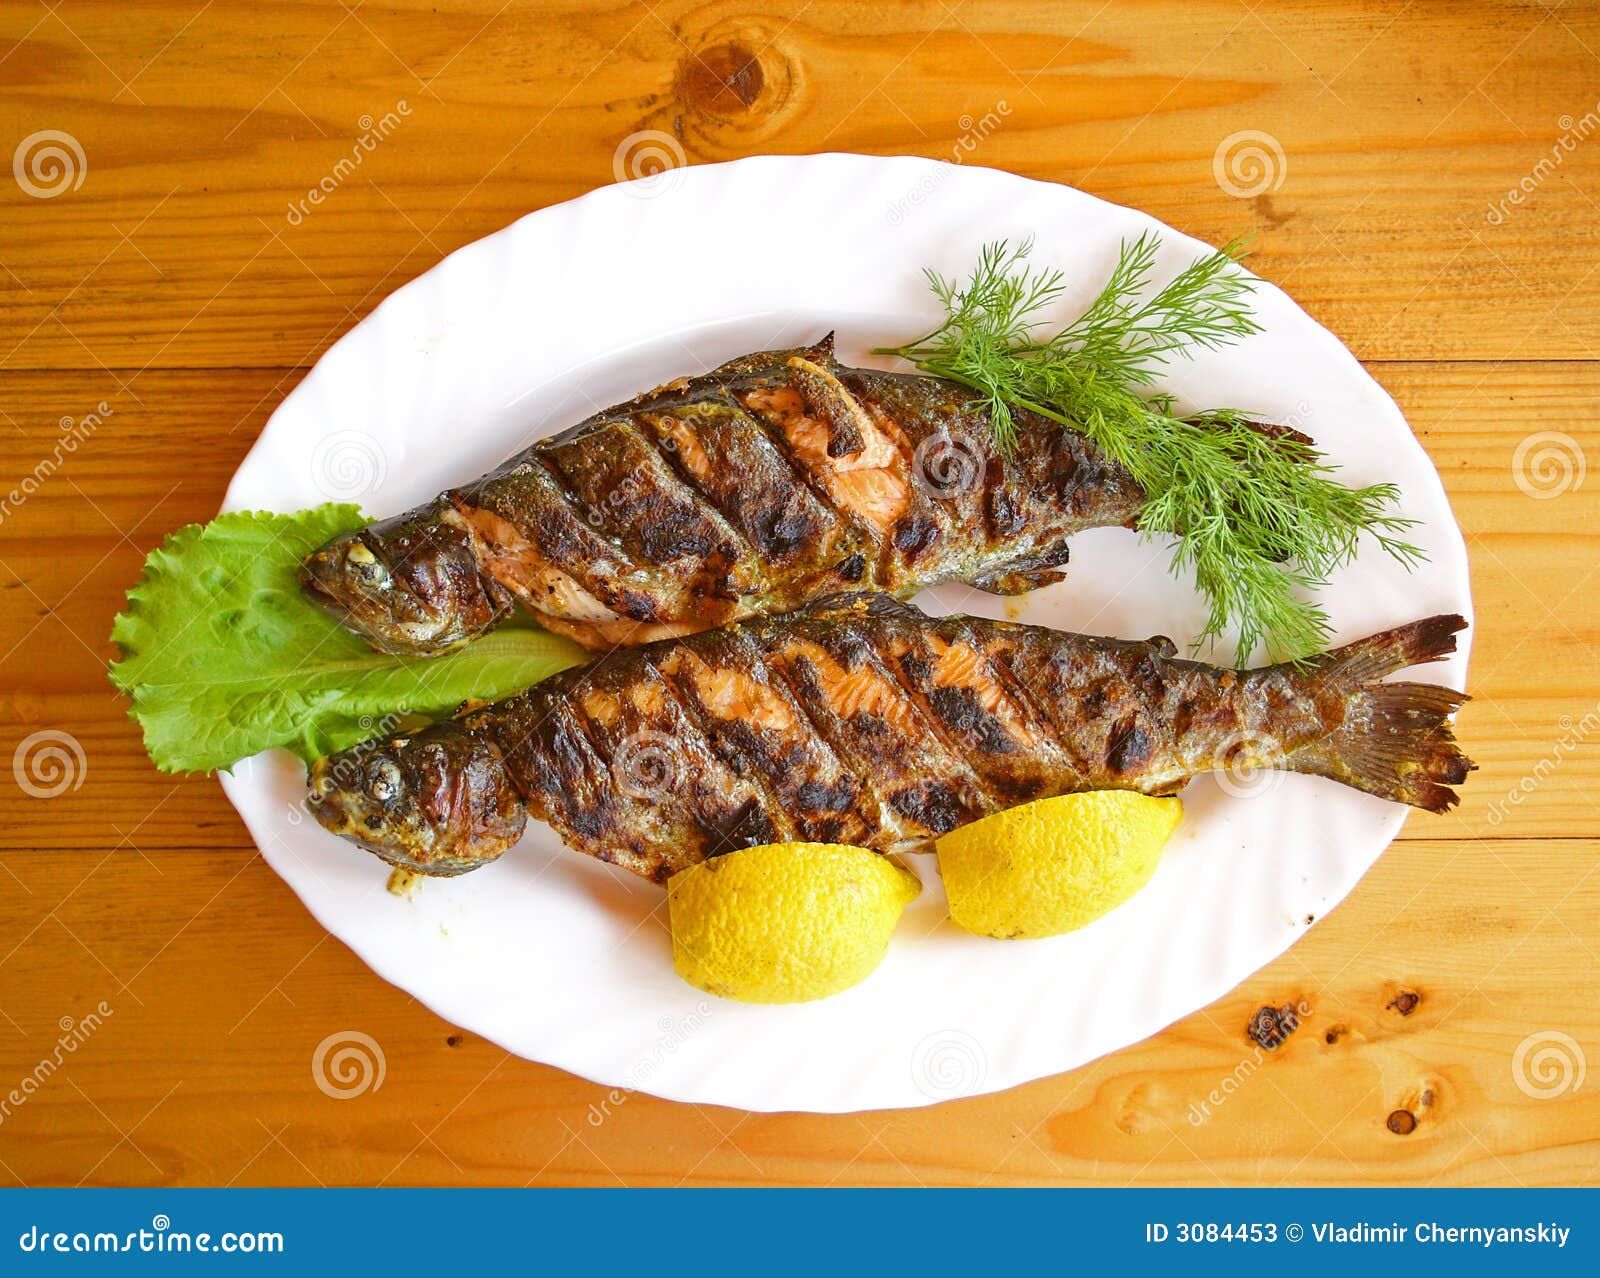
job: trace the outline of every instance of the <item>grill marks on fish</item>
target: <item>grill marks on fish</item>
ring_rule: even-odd
[[[471,507],[462,501],[441,514],[441,519],[463,530],[471,538],[480,564],[490,577],[524,601],[537,601],[539,610],[579,621],[614,621],[620,617],[567,573],[542,560],[531,543],[507,520],[487,509]]]
[[[1089,780],[1089,788],[1122,788],[1126,780],[1139,775],[1149,782],[1148,792],[1161,792],[1169,781],[1207,770],[1213,743],[1234,736],[1234,713],[1223,682],[1232,673],[1170,658],[1159,644],[1084,638],[1069,652],[1038,640],[1031,632],[1024,632],[1007,656],[1015,681],[1023,687],[1049,687],[1055,694],[1036,703],[1072,769]],[[1154,743],[1165,743],[1158,754]]]
[[[680,415],[669,413],[640,415],[641,424],[653,432],[664,451],[676,457],[678,464],[703,492],[711,490],[715,484],[715,473],[705,447],[695,429]]]
[[[595,795],[593,819],[632,836],[620,840],[630,868],[656,878],[703,857],[706,849],[748,846],[793,837],[793,827],[782,811],[772,808],[762,787],[733,769],[720,757],[674,679],[651,662],[639,662],[629,686],[613,685],[620,713],[606,721],[587,714],[583,723],[608,774],[609,792],[602,786]]]
[[[1059,747],[1027,688],[1014,677],[1008,662],[1010,647],[1008,635],[980,636],[951,618],[944,630],[912,634],[898,660],[904,678],[918,688],[931,718],[965,747],[964,755],[1003,808],[1048,794],[1053,778],[1073,770],[1071,760]]]
[[[822,842],[858,842],[869,830],[858,810],[863,785],[826,739],[821,737],[791,687],[747,633],[739,629],[704,636],[696,645],[682,645],[662,660],[687,704],[693,705],[711,746],[734,773],[760,781],[774,808],[792,820],[796,838]]]
[[[1170,642],[1102,639],[961,617],[931,618],[881,595],[855,595],[813,604],[799,612],[618,653],[403,740],[371,742],[313,768],[312,809],[324,824],[400,864],[434,873],[456,873],[499,855],[519,835],[524,811],[549,820],[573,847],[656,879],[739,846],[788,839],[847,842],[887,852],[917,848],[966,821],[1033,799],[1091,788],[1170,793],[1195,774],[1239,763],[1307,772],[1437,812],[1449,807],[1472,765],[1455,746],[1448,719],[1465,697],[1444,687],[1381,680],[1396,669],[1452,652],[1461,618],[1431,618],[1358,642],[1300,667],[1232,671],[1176,658]]]
[[[747,411],[725,393],[683,404],[666,411],[641,413],[641,419],[656,433],[664,448],[679,457],[682,472],[691,478],[703,498],[738,530],[760,559],[766,574],[765,589],[782,591],[787,580],[803,574],[812,555],[828,560],[846,526],[807,486],[796,483],[787,457]]]
[[[675,592],[659,600],[657,611],[683,614],[697,598],[731,598],[751,585],[751,555],[742,537],[663,458],[652,437],[625,421],[608,422],[571,440],[550,445],[545,456],[583,505],[585,518],[593,527],[610,529],[635,565],[687,565],[686,572],[667,578]]]
[[[870,415],[857,397],[849,392],[832,371],[798,355],[786,363],[796,374],[792,384],[748,390],[740,401],[776,429],[797,464],[833,507],[858,528],[862,545],[882,544],[910,505],[912,455],[905,446],[905,437],[891,419]]]
[[[763,645],[768,659],[795,690],[818,736],[851,766],[870,802],[877,839],[889,839],[895,846],[919,844],[956,826],[960,814],[976,810],[975,779],[960,757],[929,726],[912,699],[860,635],[843,625],[817,628],[800,636],[775,638]]]
[[[435,503],[331,542],[308,559],[302,578],[309,594],[384,651],[428,653],[459,645],[499,623],[517,600],[546,625],[596,648],[635,643],[719,626],[757,613],[783,613],[841,588],[872,588],[903,595],[943,580],[965,580],[1011,594],[1056,579],[1071,535],[1087,527],[1131,523],[1144,497],[1127,472],[1072,431],[1021,411],[1016,451],[1004,459],[994,451],[987,416],[961,387],[937,379],[846,368],[834,360],[831,337],[810,348],[744,356],[700,377],[678,380],[534,445],[478,481],[450,491]],[[346,559],[355,543],[383,562],[413,566],[380,582]],[[950,462],[957,482],[942,482]]]
[[[483,541],[474,541],[482,569],[501,580],[514,583],[525,573],[531,581],[545,580],[550,572],[563,574],[617,617],[646,622],[661,621],[653,592],[644,589],[640,570],[624,549],[599,522],[591,523],[542,450],[513,465],[507,472],[445,495],[451,506]],[[549,597],[518,595],[523,604],[540,615],[573,618],[557,610]]]

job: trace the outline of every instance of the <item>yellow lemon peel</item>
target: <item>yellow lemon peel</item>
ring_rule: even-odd
[[[903,908],[920,893],[917,877],[887,857],[858,847],[816,843],[783,843],[738,850],[689,867],[670,878],[667,887],[675,969],[685,981],[713,995],[753,1003],[796,1003],[827,997],[861,982],[879,965]]]
[[[994,814],[939,838],[937,848],[952,920],[970,932],[1004,939],[1048,937],[1082,927],[1129,899],[1151,879],[1163,848],[1182,818],[1182,803],[1176,798],[1156,798],[1128,791],[1095,791],[1046,799]]]

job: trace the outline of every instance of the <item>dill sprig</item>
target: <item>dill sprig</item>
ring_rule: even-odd
[[[973,389],[988,413],[997,449],[1008,454],[1016,442],[1018,408],[1078,430],[1128,469],[1147,494],[1138,522],[1144,536],[1174,536],[1173,572],[1191,571],[1208,605],[1207,623],[1194,646],[1203,648],[1235,628],[1240,666],[1259,645],[1273,661],[1299,661],[1325,648],[1332,630],[1327,613],[1309,596],[1355,556],[1362,533],[1410,568],[1423,554],[1400,535],[1415,522],[1391,513],[1399,492],[1388,482],[1354,490],[1341,484],[1314,445],[1295,432],[1260,423],[1231,408],[1177,416],[1170,396],[1151,391],[1162,365],[1201,349],[1220,349],[1260,330],[1248,303],[1255,279],[1236,269],[1244,248],[1238,240],[1191,264],[1153,294],[1148,287],[1160,241],[1149,233],[1124,244],[1107,284],[1079,317],[1050,334],[1041,315],[1066,289],[1062,272],[1029,266],[1032,242],[987,244],[964,284],[925,272],[947,315],[935,330],[904,346],[880,349]]]

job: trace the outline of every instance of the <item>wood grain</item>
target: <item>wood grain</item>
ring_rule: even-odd
[[[0,1127],[1,1159],[28,1181],[107,1183],[629,1183],[1288,1183],[1523,1184],[1581,1181],[1592,1175],[1600,1099],[1588,1086],[1542,1101],[1518,1088],[1511,1059],[1527,1036],[1554,1028],[1592,1045],[1600,1027],[1591,985],[1573,965],[1600,909],[1600,878],[1588,875],[1600,843],[1575,839],[1493,844],[1424,840],[1396,844],[1352,896],[1284,956],[1229,996],[1142,1044],[1067,1075],[927,1110],[841,1116],[755,1115],[608,1092],[454,1030],[378,979],[312,921],[259,858],[243,852],[180,848],[103,862],[101,851],[9,854],[21,944],[7,962],[6,1010],[22,1031],[8,1053],[31,1065],[54,1040],[60,1015],[81,1019],[103,999],[111,1011],[62,1072]],[[348,1101],[327,1097],[311,1084],[310,1056],[325,1035],[354,1028],[372,1036],[386,1057],[383,1085]],[[1301,1024],[1275,1051],[1259,1051],[1244,1030],[1261,1006],[1301,1005]],[[1386,1123],[1397,1109],[1417,1118],[1416,1130],[1400,1137]],[[1418,998],[1409,1016],[1393,1006],[1405,992]]]
[[[772,9],[725,3],[618,4],[389,1],[385,6],[219,0],[197,15],[191,0],[98,6],[67,2],[51,16],[15,0],[0,6],[1,134],[14,140],[53,128],[78,138],[87,164],[81,188],[47,201],[0,183],[2,368],[303,365],[390,290],[452,250],[533,209],[611,181],[623,141],[645,129],[670,133],[691,163],[762,151],[851,150],[962,159],[1074,184],[1213,241],[1257,231],[1261,266],[1367,358],[1577,358],[1592,355],[1600,328],[1594,192],[1600,164],[1592,73],[1600,19],[1595,8],[1352,0],[1313,5],[1200,0],[1124,3],[866,5],[830,0]],[[1219,144],[1245,130],[1268,134],[1282,152],[1281,185],[1245,199],[1228,194],[1213,174]],[[1558,149],[1561,157],[1493,226],[1490,209]],[[334,189],[297,221],[290,209],[327,178]]]
[[[276,403],[299,375],[281,370],[160,371],[146,374],[137,404],[105,373],[0,373],[0,401],[14,421],[22,457],[44,456],[60,435],[59,419],[108,406],[102,430],[0,531],[0,588],[11,605],[0,625],[0,641],[16,652],[0,666],[0,742],[69,722],[91,759],[91,779],[82,789],[46,803],[20,804],[0,832],[0,847],[85,847],[119,834],[158,797],[169,796],[138,828],[143,848],[192,846],[198,829],[227,846],[249,847],[248,838],[213,784],[153,775],[125,706],[104,679],[110,622],[147,551],[175,526],[212,515],[227,479]],[[1600,763],[1594,748],[1560,747],[1587,715],[1600,714],[1600,603],[1573,565],[1600,565],[1600,490],[1590,485],[1549,500],[1527,496],[1516,484],[1517,443],[1542,431],[1565,430],[1591,455],[1600,455],[1600,365],[1432,363],[1373,364],[1372,369],[1398,399],[1442,473],[1457,516],[1469,532],[1479,629],[1474,641],[1473,701],[1461,715],[1461,736],[1483,769],[1465,790],[1463,806],[1448,817],[1413,816],[1402,837],[1521,838],[1564,835],[1595,815]],[[215,441],[180,470],[172,465],[171,440],[203,435]],[[1511,806],[1506,799],[1538,760],[1551,756],[1534,793]],[[1587,739],[1600,741],[1600,722],[1589,720]]]
[[[1542,439],[1579,467],[1600,454],[1600,254],[1596,250],[1599,12],[1589,6],[1333,3],[809,3],[780,10],[724,3],[244,3],[240,0],[44,5],[0,0],[0,139],[63,130],[83,149],[82,182],[46,199],[0,179],[0,431],[8,489],[49,457],[59,462],[25,502],[0,505],[0,749],[43,729],[70,730],[86,751],[82,786],[47,801],[10,791],[0,815],[0,1094],[56,1053],[63,1019],[95,1026],[21,1106],[0,1105],[0,1178],[35,1183],[1104,1183],[1592,1184],[1600,1160],[1596,1090],[1531,1072],[1530,1059],[1598,1059],[1600,730],[1600,510],[1593,480],[1528,467]],[[1065,1076],[928,1110],[853,1116],[754,1115],[606,1091],[458,1032],[371,973],[316,925],[260,859],[214,783],[154,773],[104,675],[110,620],[146,552],[179,524],[208,517],[269,413],[320,352],[399,283],[514,216],[612,180],[640,130],[661,130],[693,164],[761,151],[840,149],[958,158],[1079,185],[1212,240],[1258,231],[1258,268],[1347,340],[1399,402],[1439,469],[1469,542],[1478,622],[1462,739],[1481,765],[1455,814],[1417,817],[1356,891],[1278,962],[1153,1039]],[[330,1032],[370,1033],[387,1062],[383,1087],[339,1101],[312,1085],[310,1056]],[[1219,145],[1241,131],[1260,132],[1276,187],[1239,199],[1252,174],[1215,168]],[[1276,1051],[1259,1052],[1244,1031],[1256,1009],[1300,1004],[1302,1023]],[[374,130],[384,134],[355,168],[335,169]],[[327,177],[333,189],[298,217],[289,210]]]

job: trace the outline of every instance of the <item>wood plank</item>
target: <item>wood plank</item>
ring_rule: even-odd
[[[17,1079],[54,1053],[63,1016],[88,1027],[84,1040],[0,1126],[0,1161],[31,1182],[109,1184],[817,1183],[1524,1184],[1583,1183],[1600,1167],[1600,1094],[1557,1072],[1564,1040],[1593,1044],[1600,1028],[1592,992],[1600,943],[1600,885],[1594,840],[1475,842],[1421,840],[1395,846],[1349,898],[1283,957],[1221,1000],[1145,1042],[1082,1069],[1009,1091],[923,1110],[846,1116],[758,1115],[622,1095],[518,1058],[449,1026],[373,975],[304,913],[262,861],[248,854],[200,847],[104,858],[102,851],[8,854],[17,935],[1,969],[0,1063]],[[309,1061],[325,1036],[354,1030],[371,1036],[385,1060],[383,1085],[351,1099],[333,1099],[315,1088]],[[1244,1030],[1257,1008],[1300,1005],[1299,1026],[1275,1051],[1259,1051]],[[1404,1109],[1417,1120],[1408,1135],[1391,1130],[1389,1116]],[[1556,1051],[1531,1075],[1527,1053]],[[1510,864],[1541,867],[1534,876],[1509,877]]]
[[[282,370],[151,372],[134,399],[104,373],[0,373],[0,396],[19,457],[45,457],[61,436],[60,420],[107,408],[103,424],[32,497],[0,523],[0,585],[9,604],[0,619],[0,749],[9,750],[34,730],[69,727],[85,749],[89,772],[82,788],[49,801],[27,800],[14,807],[0,835],[0,847],[116,846],[136,822],[139,847],[188,846],[200,831],[220,846],[248,847],[247,837],[213,784],[162,777],[150,768],[125,709],[104,680],[109,624],[146,551],[175,526],[213,514],[227,478],[296,373]],[[1600,365],[1514,363],[1494,369],[1468,364],[1381,364],[1373,370],[1398,398],[1439,466],[1469,539],[1479,623],[1470,686],[1476,698],[1461,714],[1460,733],[1482,768],[1466,785],[1463,807],[1445,818],[1415,816],[1404,838],[1489,838],[1559,836],[1592,829],[1600,786],[1600,757],[1591,746],[1600,732],[1600,604],[1586,584],[1600,558],[1600,490],[1591,482],[1550,500],[1527,496],[1517,484],[1513,461],[1520,442],[1543,431],[1568,432],[1584,458],[1600,456]]]
[[[946,4],[931,0],[876,7],[831,0],[767,12],[690,4],[398,0],[358,9],[324,0],[271,4],[218,0],[197,14],[189,0],[56,7],[0,2],[0,50],[9,91],[0,102],[0,136],[66,132],[83,152],[59,195],[37,199],[15,182],[0,183],[0,369],[110,367],[140,374],[152,367],[306,364],[402,280],[520,215],[612,181],[638,132],[665,131],[693,164],[752,153],[838,149],[962,159],[1078,186],[1214,241],[1257,231],[1258,266],[1368,358],[1530,359],[1593,356],[1600,333],[1595,189],[1600,170],[1592,60],[1600,42],[1600,12],[1591,7],[1283,0]],[[61,175],[46,165],[29,183],[47,192]]]
[[[391,0],[382,7],[321,0],[126,0],[116,6],[0,0],[0,133],[11,145],[55,129],[83,149],[61,193],[42,199],[0,172],[0,488],[52,461],[39,490],[0,514],[0,761],[38,729],[71,731],[86,753],[82,787],[47,801],[11,794],[0,829],[0,1074],[43,1081],[20,1107],[0,1097],[0,1182],[135,1183],[1592,1184],[1600,1164],[1600,1103],[1575,1068],[1600,1037],[1595,729],[1600,728],[1595,484],[1580,473],[1600,447],[1597,57],[1600,8],[1567,5],[1194,0],[811,3],[797,8],[564,0]],[[103,676],[109,621],[146,551],[177,524],[207,517],[272,408],[324,348],[402,281],[518,215],[611,182],[646,129],[672,137],[688,162],[833,149],[954,158],[1080,186],[1211,240],[1255,231],[1259,266],[1371,362],[1370,367],[1397,397],[1439,467],[1469,541],[1479,625],[1461,738],[1482,764],[1455,815],[1416,818],[1352,894],[1277,962],[1159,1036],[1080,1070],[1000,1094],[900,1114],[759,1116],[607,1092],[458,1032],[376,977],[316,925],[256,854],[215,784],[156,775]],[[351,1029],[372,1035],[386,1059],[386,1085],[349,1101],[325,1096],[309,1077],[317,1043]],[[1279,1049],[1259,1053],[1244,1032],[1256,1009],[1298,1004],[1304,1020]],[[1261,173],[1217,167],[1228,138],[1269,157],[1263,190],[1237,193]],[[1528,471],[1526,459],[1553,444],[1577,470]],[[326,200],[290,213],[325,178]]]

